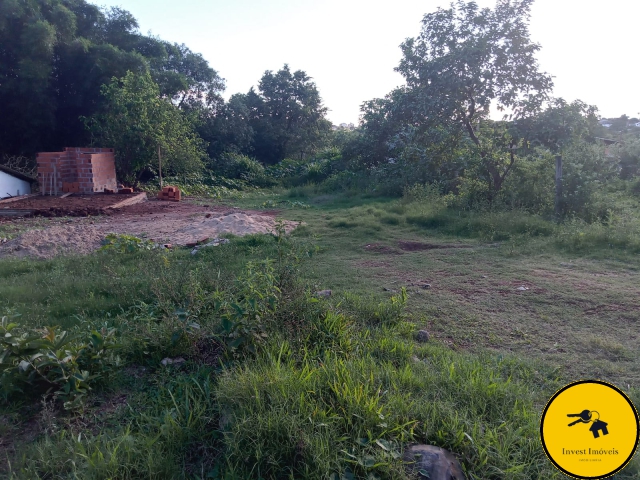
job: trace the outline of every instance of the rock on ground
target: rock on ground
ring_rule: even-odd
[[[403,458],[407,465],[407,470],[414,476],[411,478],[435,480],[467,480],[460,464],[452,453],[442,448],[430,445],[413,445],[406,450]]]

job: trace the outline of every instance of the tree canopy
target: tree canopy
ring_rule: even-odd
[[[161,98],[159,86],[154,83],[149,73],[139,75],[130,72],[121,80],[115,78],[107,85],[103,86],[102,93],[105,98],[105,108],[86,121],[94,143],[99,146],[114,147],[118,177],[131,183],[136,182],[146,173],[158,171],[158,148],[162,156],[165,173],[174,174],[196,171],[202,167],[205,154],[205,145],[201,138],[195,134],[191,121],[167,99]]]
[[[79,116],[87,117],[99,110],[105,100],[100,93],[101,86],[110,82],[113,77],[122,78],[130,71],[139,74],[149,71],[158,85],[162,95],[184,105],[201,100],[211,103],[217,102],[225,83],[199,54],[192,53],[186,46],[174,44],[140,34],[137,21],[128,11],[118,8],[103,10],[83,0],[49,0],[25,1],[7,0],[0,3],[0,104],[2,108],[0,119],[0,153],[29,155],[41,150],[56,150],[66,146],[88,144],[89,137]]]
[[[476,3],[459,0],[448,8],[439,8],[423,17],[421,32],[417,37],[407,39],[401,46],[403,57],[396,69],[406,79],[406,85],[393,91],[384,98],[363,104],[364,131],[376,140],[369,156],[375,162],[382,162],[381,153],[394,158],[411,147],[410,157],[431,163],[427,168],[439,170],[453,157],[470,159],[475,155],[480,163],[475,173],[486,181],[489,200],[499,191],[515,160],[516,149],[522,146],[522,140],[512,124],[490,121],[492,107],[504,112],[506,120],[519,121],[534,115],[542,108],[553,86],[551,76],[540,71],[535,55],[541,46],[531,41],[528,30],[528,21],[533,0],[498,0],[494,8],[479,8]]]

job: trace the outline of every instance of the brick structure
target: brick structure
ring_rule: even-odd
[[[67,147],[63,152],[42,152],[37,154],[37,170],[41,193],[65,193],[69,192],[87,194],[102,192],[106,189],[117,190],[114,151],[110,148],[77,148]]]
[[[170,201],[174,201],[179,202],[181,199],[181,191],[176,187],[172,186],[168,186],[163,188],[161,192],[159,192],[158,197],[161,200]]]

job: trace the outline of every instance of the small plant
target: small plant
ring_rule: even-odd
[[[145,240],[131,235],[110,233],[105,238],[102,243],[101,251],[115,251],[121,253],[133,253],[142,250],[151,250],[157,247],[157,245],[149,240]]]
[[[17,323],[10,323],[9,318],[5,316],[0,321],[0,384],[5,397],[15,392],[34,393],[40,391],[52,392],[55,398],[64,401],[64,409],[75,409],[81,406],[92,384],[101,377],[110,372],[118,361],[111,351],[117,347],[114,329],[93,330],[88,337],[81,338],[66,331],[58,331],[58,327],[47,327],[42,331],[22,331]]]
[[[268,337],[264,320],[266,316],[274,313],[277,307],[280,290],[277,285],[277,279],[272,261],[264,261],[257,263],[249,262],[246,267],[245,272],[237,281],[238,292],[233,301],[219,299],[215,302],[217,311],[221,312],[223,334],[227,345],[233,352],[243,347],[252,353],[256,353],[256,347],[261,344]]]

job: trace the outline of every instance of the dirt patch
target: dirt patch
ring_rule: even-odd
[[[469,248],[473,247],[469,245],[453,244],[435,244],[418,242],[410,241],[399,241],[398,244],[399,248],[405,251],[420,251],[438,249],[452,249]]]
[[[386,245],[374,243],[375,244],[368,244],[363,247],[367,251],[380,254],[402,254],[402,252],[395,249]]]
[[[105,235],[98,229],[90,226],[78,225],[58,225],[40,230],[30,230],[0,246],[0,258],[7,256],[49,258],[59,255],[78,254],[88,254],[100,247]]]
[[[246,211],[221,207],[213,208],[206,205],[195,205],[184,202],[178,203],[155,201],[123,207],[110,215],[103,215],[89,219],[75,220],[38,230],[27,231],[16,238],[0,245],[0,257],[11,256],[49,258],[62,254],[87,254],[99,248],[103,239],[108,233],[129,234],[163,244],[184,245],[197,242],[207,238],[214,238],[225,233],[229,233],[240,236],[257,233],[276,233],[277,221],[273,212]],[[286,232],[290,232],[300,224],[286,221],[282,223]],[[113,195],[110,197],[124,197],[124,195]]]
[[[225,349],[224,345],[211,338],[201,338],[194,344],[194,353],[189,358],[201,365],[204,365],[216,367],[220,366],[221,359],[223,356]]]
[[[19,210],[30,210],[43,211],[56,210],[73,212],[83,210],[94,210],[98,211],[134,197],[139,193],[130,193],[110,195],[100,193],[93,195],[73,195],[63,198],[45,195],[38,195],[21,200],[17,200],[6,204],[0,204],[0,208],[9,208]]]

